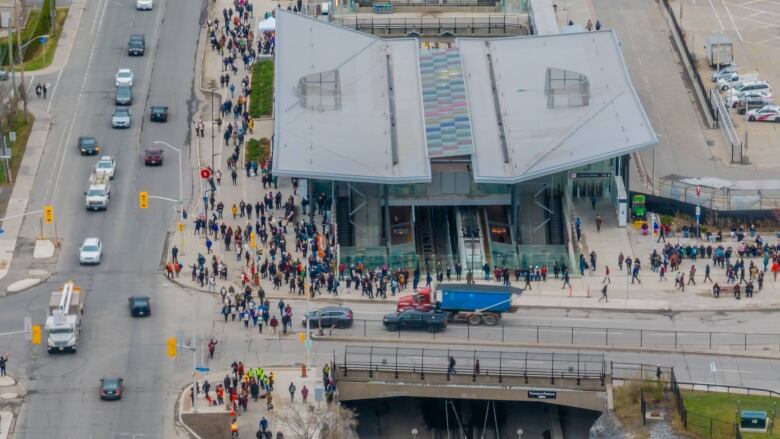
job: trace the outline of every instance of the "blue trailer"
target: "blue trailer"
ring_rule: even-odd
[[[473,325],[483,324],[490,326],[496,325],[502,314],[510,310],[514,296],[522,293],[521,289],[509,286],[470,284],[453,284],[443,283],[437,285],[436,293],[440,299],[437,303],[437,308],[445,312],[449,321],[458,322],[467,322]]]

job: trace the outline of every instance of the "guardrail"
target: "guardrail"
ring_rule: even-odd
[[[780,352],[780,333],[748,333],[708,331],[658,330],[653,329],[613,328],[503,324],[495,326],[473,325],[466,323],[451,323],[444,329],[438,329],[427,332],[423,330],[401,329],[392,332],[384,328],[381,320],[355,319],[351,328],[341,329],[326,329],[319,335],[324,336],[348,335],[366,338],[380,336],[414,340],[438,340],[500,342],[511,342],[532,344],[581,345],[627,348],[648,348],[682,350],[689,349],[709,350],[723,348],[742,351]]]
[[[734,126],[730,111],[726,103],[723,99],[716,86],[710,92],[710,104],[713,111],[713,117],[716,121],[725,139],[729,144],[731,148],[731,163],[743,163],[744,158],[743,153],[743,143],[738,135]]]
[[[539,377],[559,379],[567,378],[580,380],[585,379],[597,379],[603,382],[606,372],[604,356],[597,354],[583,354],[497,351],[387,347],[346,345],[342,362],[334,361],[337,372],[345,378],[352,371],[368,371],[371,377],[374,372],[392,372],[397,378],[399,373],[415,373],[424,378],[425,374],[491,376],[501,379],[509,377]],[[454,366],[450,367],[450,359],[454,360]]]
[[[394,6],[409,6],[432,7],[457,7],[464,6],[468,7],[483,6],[487,6],[489,7],[498,5],[500,2],[493,0],[362,0],[357,3],[362,7],[372,7],[376,5],[381,5],[390,4]]]
[[[396,34],[407,35],[414,33],[442,35],[446,33],[459,34],[491,33],[500,34],[527,34],[528,30],[522,22],[519,16],[509,15],[490,15],[486,17],[456,18],[438,18],[428,17],[410,18],[371,16],[356,16],[345,16],[334,17],[331,23],[368,33]]]

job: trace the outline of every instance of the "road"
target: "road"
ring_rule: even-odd
[[[189,159],[190,125],[195,106],[193,83],[199,24],[205,13],[205,3],[185,0],[157,1],[152,12],[136,12],[134,0],[92,0],[87,6],[69,64],[60,74],[30,79],[53,85],[51,100],[31,103],[49,109],[53,122],[30,204],[31,210],[49,202],[54,205],[58,231],[64,245],[55,263],[46,264],[30,261],[30,245],[38,230],[37,218],[25,222],[22,231],[23,238],[11,268],[16,273],[31,266],[45,268],[54,274],[47,284],[16,296],[4,298],[0,310],[0,321],[11,327],[25,315],[31,315],[36,323],[43,323],[49,293],[71,278],[88,291],[84,340],[76,355],[48,355],[40,348],[30,355],[21,338],[8,347],[29,391],[16,428],[15,438],[46,438],[173,437],[173,402],[190,376],[191,358],[183,355],[173,360],[166,357],[164,340],[181,329],[179,320],[189,322],[201,299],[165,286],[164,278],[158,274],[166,234],[175,218],[174,204],[155,200],[145,212],[137,208],[137,191],[148,190],[150,194],[178,198],[177,156],[166,150],[166,164],[161,168],[144,168],[141,159],[144,146],[159,138],[183,149],[185,162]],[[78,135],[95,135],[106,153],[117,157],[118,169],[111,191],[111,204],[107,212],[85,212],[83,195],[90,171],[98,158],[80,156],[75,147]],[[114,107],[113,74],[121,67],[130,67],[135,73],[132,129],[112,130],[109,119]],[[124,376],[127,387],[125,398],[118,403],[102,403],[97,397],[98,378],[110,372]],[[105,246],[104,261],[98,267],[80,267],[77,258],[77,248],[86,236],[101,236]],[[142,322],[128,318],[127,296],[140,293],[152,296],[154,316]],[[146,56],[132,58],[127,55],[126,44],[130,33],[145,33],[147,44]],[[150,103],[171,106],[168,124],[151,124],[145,118]],[[190,198],[191,186],[190,180],[185,181],[185,198]]]

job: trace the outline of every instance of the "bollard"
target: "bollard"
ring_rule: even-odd
[[[301,378],[307,378],[307,368],[305,364],[302,364],[301,367]]]

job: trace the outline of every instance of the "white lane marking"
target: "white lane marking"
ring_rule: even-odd
[[[62,75],[63,69],[60,69],[49,99],[49,103],[47,107],[47,113],[50,113],[55,94]]]
[[[725,31],[725,26],[724,26],[714,5],[712,0],[708,0],[711,7],[711,9],[717,20],[720,27],[721,31]]]
[[[60,160],[59,167],[55,178],[49,180],[47,190],[44,199],[48,201],[53,197],[52,184],[60,181],[65,162],[67,155],[67,147],[62,147],[69,144],[76,118],[79,113],[80,102],[84,94],[91,66],[94,59],[97,43],[99,39],[95,38],[91,47],[90,54],[76,103],[73,108],[73,112],[69,126],[68,133],[65,139],[65,143],[60,143],[57,153],[57,158],[62,151],[62,157]],[[104,21],[105,12],[107,8],[107,4],[101,15],[96,31],[100,32]]]
[[[102,2],[99,2],[97,11],[93,20],[93,23],[91,27],[90,33],[92,36],[95,32],[95,29],[98,23],[99,18],[101,15],[101,8],[102,6],[105,11],[105,7],[107,4],[107,0],[103,0]]]
[[[725,1],[726,0],[721,0],[722,3],[731,22],[738,37],[740,41],[740,42],[744,42],[741,34],[736,24],[728,6]]]

